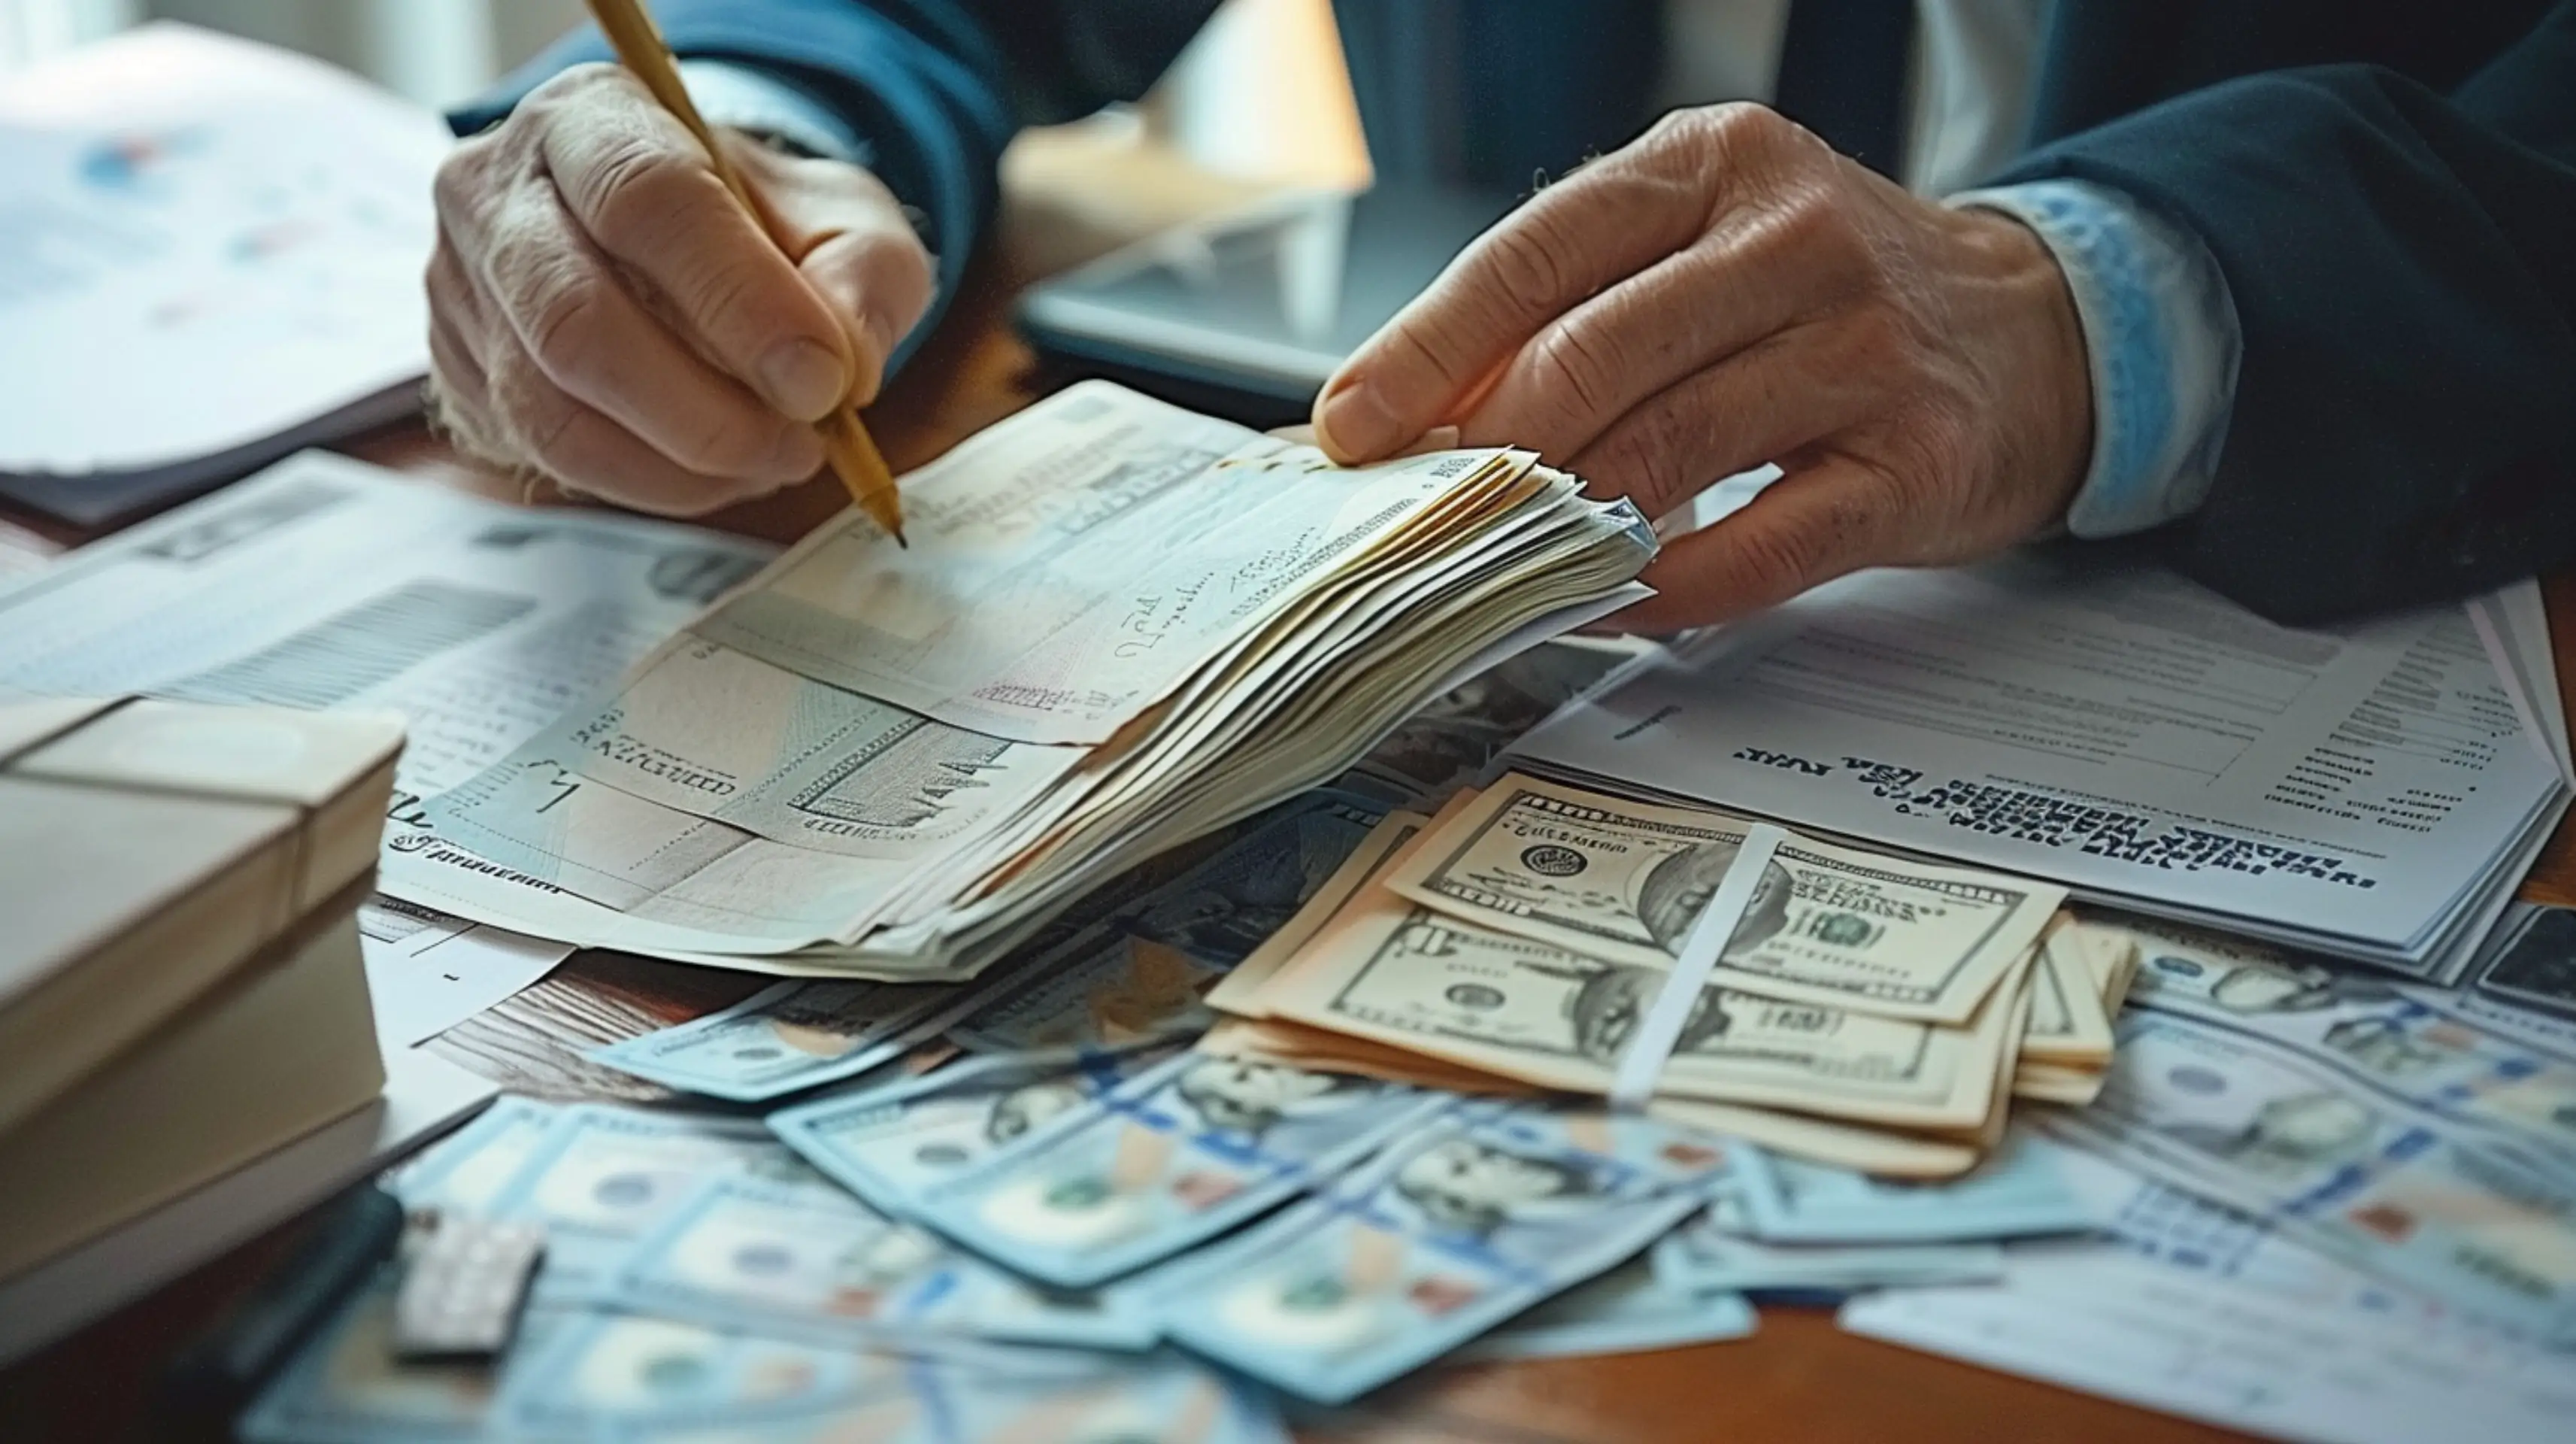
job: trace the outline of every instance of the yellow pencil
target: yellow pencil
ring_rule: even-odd
[[[785,252],[788,246],[772,227],[768,212],[756,202],[684,89],[674,58],[639,0],[587,0],[588,6],[624,66],[707,148],[715,172],[740,204]],[[856,504],[901,545],[905,545],[899,495],[888,467],[853,409],[845,405],[817,424],[831,465]]]

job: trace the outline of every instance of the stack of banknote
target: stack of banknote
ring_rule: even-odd
[[[1391,813],[1304,909],[1210,994],[1227,1017],[1199,1046],[1222,1056],[1337,1070],[1460,1090],[1607,1095],[1646,1019],[1675,980],[1682,943],[1736,865],[1752,823],[1714,811],[1649,803],[1509,773],[1485,789],[1458,792],[1436,818]],[[1786,837],[1772,849],[1698,992],[1664,1058],[1648,1060],[1654,1115],[1735,1135],[1790,1153],[1886,1174],[1933,1178],[1963,1173],[2000,1142],[2015,1096],[2088,1102],[2114,1052],[2111,1023],[2135,953],[2124,936],[2078,923],[2057,886]]]
[[[1329,467],[1316,451],[1089,382],[996,425],[904,481],[908,550],[856,515],[820,529],[647,656],[605,694],[578,701],[498,764],[409,814],[382,872],[385,890],[422,904],[576,944],[796,974],[916,981],[974,976],[1095,882],[1339,774],[1425,702],[1519,648],[1633,600],[1654,538],[1633,507],[1584,499],[1577,481],[1516,450],[1439,451],[1354,470]]]
[[[926,1015],[907,986],[845,980],[785,981],[721,1012],[600,1047],[590,1057],[677,1091],[664,1108],[507,1101],[393,1179],[408,1206],[541,1227],[548,1246],[516,1345],[492,1364],[403,1362],[389,1346],[394,1278],[349,1303],[245,1417],[251,1439],[613,1437],[1279,1440],[1419,1368],[1709,1344],[1753,1333],[1758,1303],[1849,1299],[1859,1327],[1984,1358],[1976,1323],[2011,1305],[2109,1329],[2075,1281],[2093,1271],[2124,1300],[2158,1277],[2248,1316],[2398,1319],[2530,1379],[2552,1375],[2576,1326],[2576,1061],[2484,1027],[2449,995],[2030,893],[2041,924],[1999,969],[1956,941],[2027,924],[2005,881],[1794,845],[1772,851],[1785,875],[1720,960],[1726,1034],[1703,1018],[1642,1111],[1590,1097],[1631,1016],[1674,965],[1552,944],[1421,901],[1538,845],[1580,850],[1589,872],[1546,867],[1651,902],[1627,913],[1631,941],[1681,933],[1723,866],[1612,852],[1620,827],[1677,857],[1738,823],[1620,809],[1554,786],[1548,834],[1490,841],[1518,779],[1452,792],[1485,743],[1414,735],[1407,769],[1365,768],[1122,874]],[[2017,1108],[1997,1135],[1889,1124],[1864,1116],[1899,1061],[1970,1049]],[[1247,998],[1315,996],[1379,1019],[1435,1007],[1503,1020],[1429,1035],[1437,1053],[1281,1016],[1227,1016]],[[1448,941],[1406,953],[1421,976],[1395,1003],[1330,941],[1375,907]],[[1937,1008],[1949,978],[1991,971],[1963,1026],[1758,993],[1861,979],[1910,1008]],[[1493,674],[1537,707],[1610,664],[1556,643]],[[2006,1042],[1864,1052],[1887,1026],[1974,1034],[1998,996],[2029,1016]],[[1875,969],[1842,914],[1907,926],[1905,958],[1950,938],[1942,967]],[[2045,1350],[2003,1361],[2084,1386],[2158,1399],[2158,1381],[2059,1370]],[[1283,991],[1304,967],[1359,969],[1328,987]],[[1978,1155],[1950,1177],[1921,1166],[1941,1147]],[[1766,1050],[1752,1057],[1708,1045],[1740,1030]],[[1309,1047],[1267,1056],[1228,1034]]]

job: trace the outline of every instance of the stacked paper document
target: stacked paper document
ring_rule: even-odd
[[[2015,1094],[2082,1103],[2099,1091],[2135,949],[2060,912],[2062,888],[1825,845],[1704,809],[1653,805],[1510,773],[1485,790],[1459,793],[1436,819],[1393,813],[1301,913],[1212,992],[1210,1004],[1233,1015],[1201,1044],[1217,1054],[1479,1092],[1542,1089],[1619,1097],[1630,1074],[1650,1112],[1845,1166],[1914,1177],[1958,1175],[1998,1144]],[[1702,974],[1692,977],[1693,936],[1713,926]]]
[[[1255,812],[1342,771],[1424,702],[1515,649],[1634,600],[1652,534],[1626,503],[1599,503],[1526,451],[1449,450],[1346,471],[1303,448],[1095,382],[1071,389],[979,436],[905,482],[909,550],[855,516],[818,531],[555,724],[425,807],[428,827],[387,858],[384,887],[415,902],[568,942],[788,972],[926,981],[974,974],[1090,885],[1159,850]]]
[[[2173,574],[2095,551],[2019,554],[1977,569],[1864,573],[1691,645],[1529,736],[1516,751],[1524,765],[1767,817],[1824,836],[2051,879],[2089,899],[2448,982],[2459,978],[2568,803],[2566,728],[2536,589],[2527,582],[2488,598],[2319,631],[2277,626]]]

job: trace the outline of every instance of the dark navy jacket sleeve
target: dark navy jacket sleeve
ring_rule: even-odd
[[[674,51],[685,58],[718,58],[768,71],[839,113],[868,144],[871,168],[917,214],[940,270],[938,298],[914,338],[933,326],[996,206],[999,153],[1019,126],[1063,121],[1142,94],[1196,30],[1216,0],[658,0],[653,10]],[[574,63],[610,58],[597,33],[586,28],[565,38],[449,121],[463,135],[494,122],[541,80]]]
[[[2576,561],[2576,0],[2563,0],[2515,43],[2446,93],[2377,65],[2323,65],[2229,80],[2052,143],[2008,169],[2004,181],[2065,175],[2113,186],[2195,229],[2221,264],[2243,327],[2242,365],[2232,418],[2210,496],[2173,538],[2180,564],[2208,583],[2282,620],[2310,621],[2459,595]]]

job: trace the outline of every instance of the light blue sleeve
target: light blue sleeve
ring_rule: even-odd
[[[718,59],[690,58],[680,61],[681,77],[690,97],[707,123],[775,137],[805,154],[867,166],[870,147],[837,111],[782,77],[758,67]]]
[[[2046,180],[1972,191],[1948,197],[1947,204],[1998,210],[2031,227],[2058,260],[2069,282],[2089,356],[2094,404],[2094,443],[2086,476],[2064,520],[2070,533],[2100,539],[2139,531],[2188,516],[2209,492],[2232,407],[2242,340],[2236,311],[2218,263],[2198,238],[2117,190],[2078,180]]]

